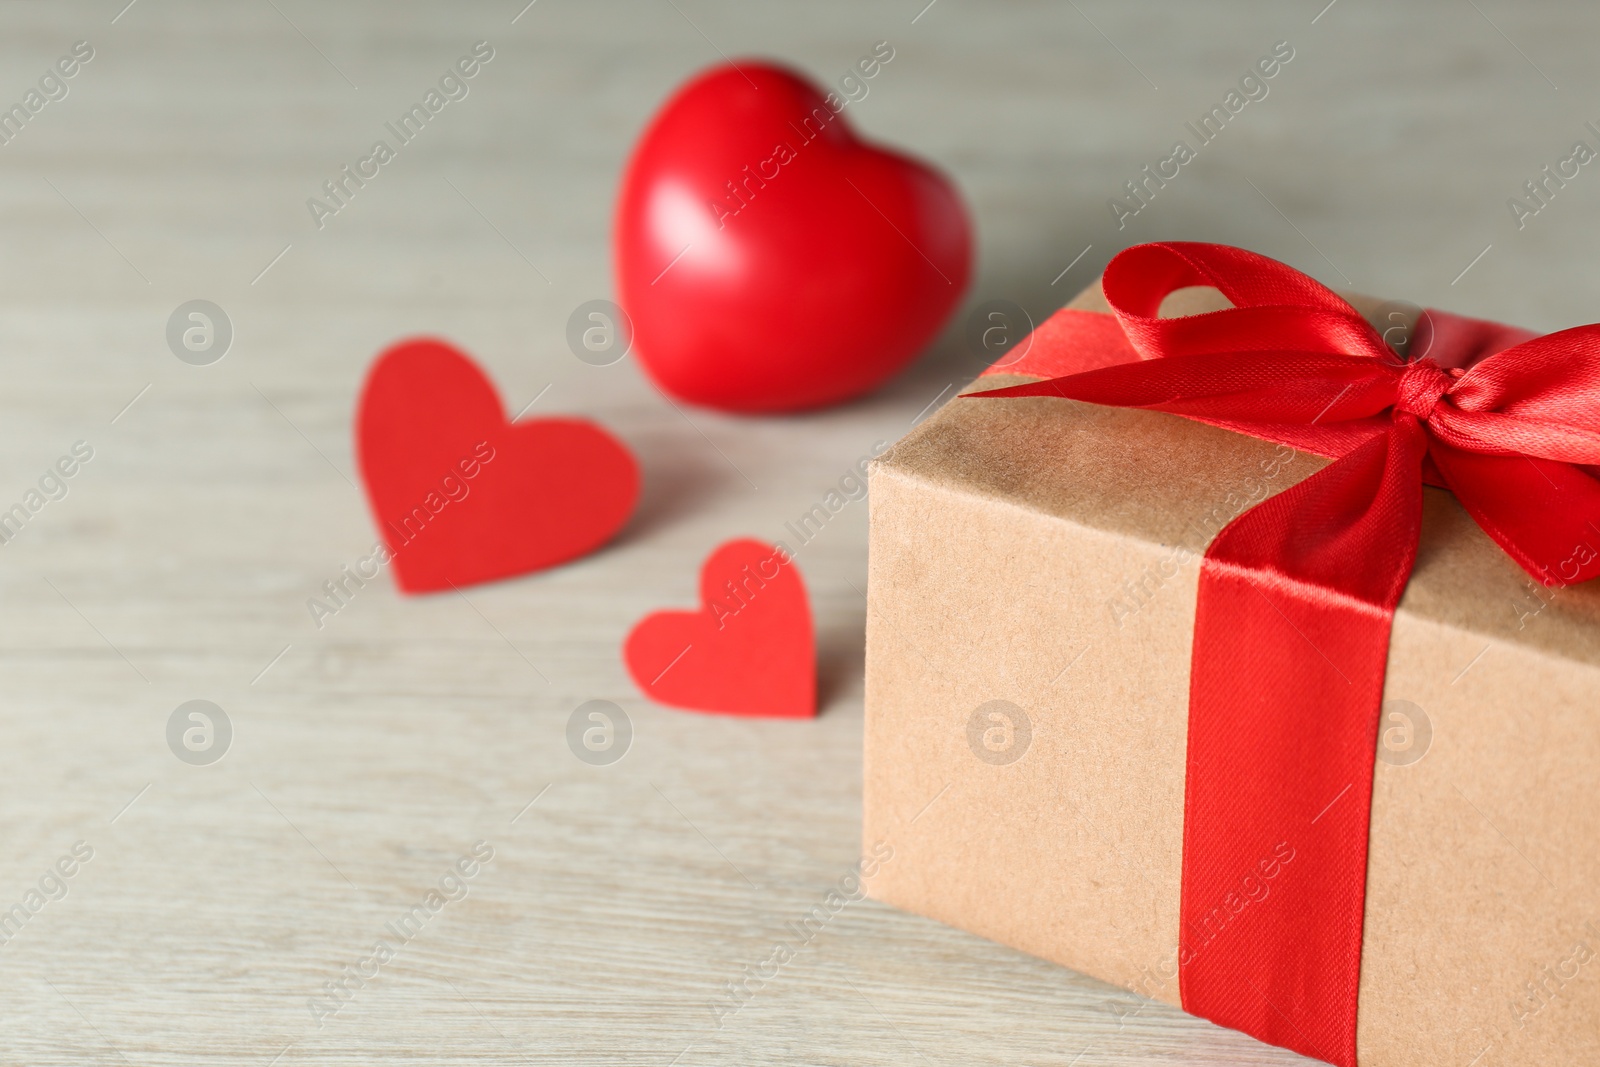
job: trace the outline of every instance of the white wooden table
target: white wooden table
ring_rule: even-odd
[[[1120,1021],[1108,986],[869,901],[848,906],[739,1013],[717,1020],[726,989],[847,872],[858,845],[865,504],[851,504],[798,556],[816,607],[824,712],[816,722],[747,722],[668,711],[638,698],[618,660],[621,636],[647,610],[693,602],[697,564],[717,541],[742,533],[775,540],[878,438],[892,439],[978,369],[957,321],[923,361],[872,398],[808,417],[742,420],[664,405],[631,360],[594,368],[566,350],[566,317],[584,300],[610,296],[608,226],[618,170],[632,139],[665,92],[719,55],[775,54],[831,79],[882,38],[897,54],[850,116],[864,131],[932,159],[955,175],[975,212],[982,253],[969,301],[1007,297],[1041,317],[1084,285],[1120,246],[1155,238],[1220,239],[1280,256],[1330,283],[1552,329],[1600,317],[1593,293],[1599,174],[1586,167],[1519,231],[1505,200],[1594,133],[1600,10],[1586,3],[1296,1],[1183,4],[905,2],[756,5],[683,0],[316,4],[305,0],[73,0],[0,6],[0,106],[18,100],[81,39],[95,54],[0,152],[0,510],[18,502],[77,440],[94,454],[0,551],[0,910],[64,885],[0,946],[0,1059],[7,1063],[1116,1064],[1288,1063],[1293,1057],[1157,1006]],[[452,595],[405,600],[376,582],[318,630],[304,603],[373,542],[349,446],[353,396],[367,362],[389,340],[423,330],[455,339],[489,368],[510,406],[598,417],[643,457],[644,501],[616,545],[559,571]],[[438,119],[320,230],[304,203],[480,39],[496,56]],[[1119,231],[1106,204],[1281,39],[1296,56],[1195,160]],[[353,967],[481,839],[494,850],[465,888],[319,1025],[308,1002]],[[632,750],[611,767],[580,763],[564,742],[568,713],[588,698],[617,701],[633,719]],[[219,304],[235,328],[230,352],[209,367],[175,359],[163,333],[171,311],[192,298]],[[192,698],[219,704],[234,727],[226,757],[206,767],[180,762],[165,739],[169,715]],[[94,853],[59,882],[50,873],[80,840]]]

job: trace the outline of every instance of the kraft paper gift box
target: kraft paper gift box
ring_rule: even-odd
[[[1153,999],[1182,1007],[1178,965],[1190,668],[1200,564],[1208,542],[1234,516],[1326,466],[1327,459],[1168,414],[1046,398],[955,399],[921,423],[877,461],[871,473],[863,841],[894,840],[895,857],[868,886],[872,896],[1106,981],[1106,1011],[1124,1017]],[[1362,1067],[1477,1067],[1600,1064],[1600,592],[1596,582],[1553,590],[1534,582],[1484,534],[1447,491],[1425,488],[1419,559],[1393,620],[1371,812],[1355,1048]],[[1263,860],[1232,906],[1271,908],[1273,881],[1295,874],[1293,847]],[[1162,316],[1227,307],[1214,290],[1183,289],[1166,298]],[[1351,296],[1361,313],[1386,329],[1396,306]],[[1098,282],[1068,306],[1109,311]],[[1036,379],[990,374],[969,392]]]

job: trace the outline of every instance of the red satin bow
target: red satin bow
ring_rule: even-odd
[[[1336,293],[1283,264],[1240,249],[1208,244],[1162,243],[1129,248],[1110,262],[1101,284],[1133,358],[1098,352],[1099,369],[974,395],[988,397],[1059,396],[1099,404],[1165,411],[1335,459],[1324,469],[1239,516],[1211,544],[1202,563],[1191,671],[1179,965],[1184,1009],[1301,1053],[1353,1067],[1372,778],[1391,622],[1417,556],[1424,481],[1447,488],[1506,553],[1543,584],[1565,586],[1600,573],[1600,324],[1543,336],[1439,313],[1428,358],[1402,364],[1370,324]],[[1272,903],[1250,908],[1222,929],[1244,877],[1286,844],[1297,861],[1274,885]],[[1155,317],[1162,298],[1185,286],[1213,286],[1234,303],[1231,309],[1172,319]],[[1053,320],[1037,332],[1029,364],[1065,366],[1068,354],[1039,349],[1105,334]]]

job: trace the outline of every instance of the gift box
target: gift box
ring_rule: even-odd
[[[877,460],[871,472],[863,840],[892,840],[895,854],[868,886],[871,896],[1107,981],[1106,1010],[1121,1021],[1159,1000],[1321,1060],[1366,1067],[1600,1063],[1600,587],[1599,333],[1592,327],[1546,336],[1356,295],[1344,300],[1278,263],[1216,246],[1163,245],[1125,251],[1098,282]]]

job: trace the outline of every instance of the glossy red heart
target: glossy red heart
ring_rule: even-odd
[[[579,418],[543,418],[509,423],[494,385],[468,357],[444,341],[422,338],[399,342],[382,353],[370,369],[358,405],[356,437],[358,460],[371,509],[388,548],[398,588],[409,593],[429,592],[504,578],[553,566],[590,552],[611,538],[628,518],[638,497],[640,480],[636,461],[624,445],[598,425]]]
[[[847,101],[778,66],[743,61],[709,70],[682,87],[654,118],[633,152],[622,184],[614,235],[619,292],[633,326],[634,351],[663,392],[691,403],[737,412],[787,411],[831,404],[862,394],[891,377],[930,342],[961,297],[970,273],[971,241],[966,211],[953,185],[927,165],[857,138],[843,113]]]
[[[805,587],[792,560],[781,550],[748,538],[725,542],[704,562],[700,577],[701,609],[697,611],[662,611],[647,616],[636,625],[625,642],[624,657],[629,673],[647,696],[660,703],[695,710],[751,716],[810,717],[816,714],[816,668],[811,616]]]

